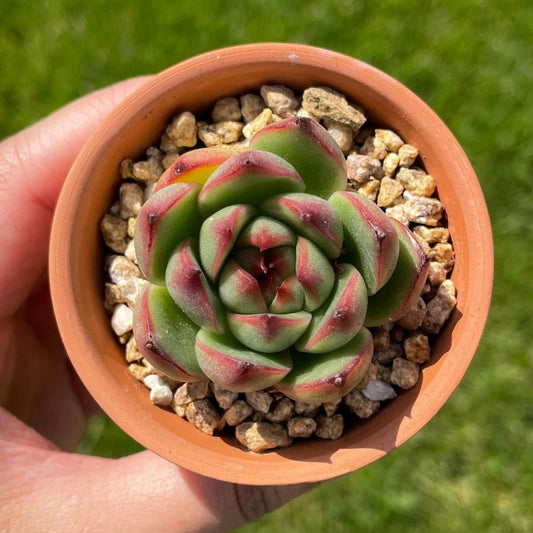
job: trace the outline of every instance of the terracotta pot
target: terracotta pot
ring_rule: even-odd
[[[359,469],[395,449],[421,429],[444,404],[463,377],[479,343],[488,311],[492,287],[493,253],[490,223],[482,193],[471,165],[455,138],[433,111],[407,88],[378,70],[352,58],[322,49],[292,44],[259,44],[229,48],[198,56],[162,72],[124,101],[100,126],[81,151],[65,183],[55,214],[50,251],[50,276],[55,312],[63,340],[74,366],[94,398],[118,425],[147,448],[183,467],[214,478],[247,484],[286,484],[327,479]],[[152,405],[146,389],[130,375],[103,306],[103,250],[98,223],[114,199],[120,180],[118,165],[123,158],[135,158],[159,138],[170,118],[180,110],[203,111],[220,97],[257,89],[265,82],[278,82],[299,90],[316,84],[333,87],[364,107],[371,121],[390,127],[419,149],[425,168],[436,180],[439,196],[448,213],[449,227],[457,256],[453,277],[458,293],[457,308],[437,340],[432,361],[423,370],[419,384],[382,408],[376,416],[346,430],[340,440],[305,440],[287,449],[257,455],[242,450],[231,437],[208,437],[172,413]]]

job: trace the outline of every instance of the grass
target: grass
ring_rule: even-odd
[[[367,61],[402,81],[432,106],[459,139],[480,178],[493,223],[496,258],[496,272],[492,310],[479,351],[459,389],[435,419],[401,449],[361,471],[326,484],[239,532],[268,532],[282,524],[285,530],[313,532],[384,531],[439,532],[533,532],[533,457],[533,404],[530,399],[533,353],[529,336],[533,330],[533,264],[531,223],[533,212],[533,141],[531,133],[533,110],[529,96],[533,82],[533,11],[528,0],[449,1],[443,2],[428,0],[370,2],[342,0],[286,0],[227,2],[200,0],[169,3],[152,1],[108,2],[3,0],[0,6],[0,137],[7,136],[74,98],[96,88],[133,75],[154,72],[197,53],[232,44],[262,41],[302,42],[327,47]],[[105,418],[93,420],[80,451],[114,457],[134,452],[140,448]]]

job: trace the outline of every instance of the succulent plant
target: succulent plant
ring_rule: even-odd
[[[372,359],[373,343],[369,328],[398,319],[420,294],[429,266],[428,258],[408,228],[385,215],[373,202],[347,189],[345,158],[332,137],[315,120],[294,117],[267,126],[252,137],[248,150],[233,155],[219,148],[204,148],[185,153],[163,174],[147,202],[143,206],[136,223],[135,248],[139,266],[150,283],[135,309],[134,332],[140,352],[154,366],[172,378],[183,381],[209,379],[230,391],[245,392],[274,387],[293,399],[308,402],[328,402],[347,394],[360,380]]]

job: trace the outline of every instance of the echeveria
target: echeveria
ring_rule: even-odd
[[[292,399],[308,402],[332,401],[350,391],[360,380],[372,358],[372,335],[367,328],[398,319],[419,295],[428,273],[428,258],[409,230],[384,214],[374,203],[347,189],[345,158],[333,139],[318,123],[306,118],[290,118],[265,127],[251,139],[249,150],[233,155],[215,147],[185,153],[165,172],[138,216],[135,237],[135,247],[139,265],[150,284],[136,308],[134,332],[140,351],[155,367],[175,379],[186,381],[209,379],[228,390],[246,392],[275,387]]]

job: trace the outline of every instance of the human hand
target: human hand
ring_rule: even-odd
[[[249,487],[216,481],[182,469],[147,451],[116,460],[92,457],[69,453],[79,441],[94,405],[72,369],[61,344],[51,307],[47,276],[47,254],[53,210],[61,187],[74,158],[97,123],[119,102],[146,79],[136,78],[93,93],[68,105],[47,118],[0,143],[0,337],[0,481],[0,530],[19,531],[71,531],[86,530],[109,531],[119,529],[131,531],[222,531],[232,529],[278,507],[308,489],[309,485],[281,487]]]

